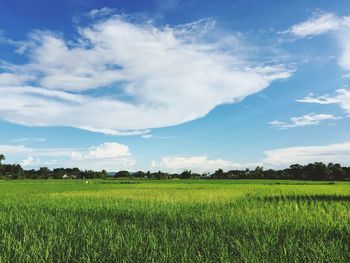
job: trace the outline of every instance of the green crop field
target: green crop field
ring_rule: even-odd
[[[0,262],[350,262],[350,184],[345,182],[330,183],[326,182],[229,180],[173,180],[163,181],[141,180],[94,180],[87,183],[83,180],[51,181],[33,181],[0,181]]]

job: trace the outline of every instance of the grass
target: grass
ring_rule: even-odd
[[[0,181],[0,262],[350,262],[350,184],[346,182],[337,183],[269,180],[173,180],[163,181],[141,180],[130,181],[120,180],[93,180],[87,184],[83,181]]]

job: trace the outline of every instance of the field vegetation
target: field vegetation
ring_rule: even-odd
[[[22,180],[0,181],[0,262],[350,262],[350,184],[346,182],[269,180],[129,180],[103,179],[97,180]]]

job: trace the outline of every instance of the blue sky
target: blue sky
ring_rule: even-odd
[[[286,167],[293,163],[305,163],[317,161],[332,162],[350,165],[350,12],[349,1],[266,1],[203,1],[187,0],[149,1],[13,0],[0,3],[0,152],[5,154],[9,163],[19,163],[28,169],[46,166],[51,168],[77,166],[83,169],[181,171],[185,169],[202,172],[218,169],[241,169],[260,165],[273,168]]]

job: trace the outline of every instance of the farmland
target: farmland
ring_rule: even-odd
[[[106,180],[55,180],[34,180],[0,181],[0,262],[350,262],[350,183],[346,182],[261,180]]]

